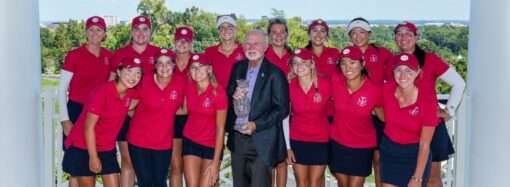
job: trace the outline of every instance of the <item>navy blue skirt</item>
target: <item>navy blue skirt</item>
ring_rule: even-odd
[[[414,174],[416,167],[418,157],[419,145],[417,144],[399,144],[389,139],[388,137],[384,136],[381,143],[379,148],[381,156],[380,160],[381,164],[380,168],[381,170],[381,176],[383,183],[386,183],[403,187],[407,186],[411,178]],[[430,173],[431,157],[429,152],[429,155],[425,169],[422,178],[423,179],[422,186],[427,186],[427,180]]]
[[[370,175],[372,170],[372,164],[374,149],[372,148],[352,148],[344,146],[338,143],[333,140],[330,140],[330,157],[329,165],[331,172],[336,173],[341,173],[346,175],[366,177]]]
[[[328,161],[328,143],[312,142],[299,141],[295,140],[290,140],[291,147],[294,154],[295,158],[297,164],[308,165],[327,165]]]
[[[70,147],[65,151],[63,161],[62,163],[63,171],[68,173],[72,176],[88,176],[103,175],[115,173],[120,173],[120,170],[116,155],[116,150],[107,151],[103,152],[98,152],[98,154],[101,164],[102,169],[100,173],[93,173],[89,168],[89,155],[87,150],[82,149],[74,147]]]
[[[131,117],[127,116],[126,117],[124,120],[122,127],[117,136],[117,141],[126,141],[127,139],[126,140],[127,133],[129,129],[129,125],[131,120]]]
[[[68,101],[66,104],[69,119],[73,124],[74,125],[77,121],[83,109],[83,104],[70,100],[68,100]],[[62,131],[62,147],[65,152],[66,149],[64,145],[67,137]]]
[[[188,116],[189,115],[177,115],[175,116],[174,125],[174,139],[182,139],[183,137],[183,133],[184,127],[186,123]]]
[[[451,157],[449,156],[455,153],[455,151],[453,145],[444,122],[441,122],[436,128],[432,139],[431,144],[432,162],[439,162],[447,160]]]
[[[196,143],[189,139],[185,137],[183,137],[183,143],[182,152],[183,156],[188,155],[193,155],[199,157],[203,159],[213,160],[214,156],[214,148],[212,148]],[[220,159],[222,156],[221,154],[221,156]]]

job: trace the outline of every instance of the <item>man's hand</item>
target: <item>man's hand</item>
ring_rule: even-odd
[[[251,135],[255,132],[256,128],[256,126],[255,122],[249,121],[251,122],[248,122],[244,125],[243,126],[241,130],[241,133],[249,135]]]

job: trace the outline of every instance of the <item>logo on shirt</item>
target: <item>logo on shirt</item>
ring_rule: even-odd
[[[212,102],[210,98],[208,96],[203,102],[203,104],[202,104],[204,108],[208,108],[211,107]]]
[[[322,100],[321,94],[317,92],[314,94],[314,95],[313,99],[314,103],[320,103]]]
[[[332,59],[334,58],[328,57],[327,62],[327,64],[331,64],[329,65],[334,64],[335,64],[335,61]]]
[[[170,99],[172,100],[176,100],[178,95],[177,91],[173,90],[170,92]]]
[[[152,55],[149,59],[149,63],[152,64],[154,64],[154,57]]]
[[[373,54],[371,56],[370,54],[369,60],[372,62],[377,62],[378,59],[377,55]]]
[[[419,108],[420,107],[416,106],[411,110],[410,109],[409,114],[414,117],[418,115],[419,113]]]
[[[368,101],[366,97],[362,96],[358,98],[357,102],[358,106],[363,107],[367,106]]]

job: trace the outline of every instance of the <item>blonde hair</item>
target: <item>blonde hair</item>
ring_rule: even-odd
[[[312,82],[314,87],[317,88],[318,84],[318,75],[316,67],[315,62],[312,58],[310,61],[312,65],[312,66],[310,69],[311,73],[310,71]],[[290,70],[287,76],[288,81],[289,83],[295,78],[299,76],[294,72],[294,67],[293,69],[294,63],[293,63],[296,59],[297,58],[303,61],[306,61],[296,56],[294,56],[290,58],[290,62],[291,66]]]

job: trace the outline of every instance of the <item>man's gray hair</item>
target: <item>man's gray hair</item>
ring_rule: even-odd
[[[255,34],[260,35],[264,38],[263,40],[264,44],[269,44],[269,41],[267,33],[260,29],[253,29],[246,32],[245,36],[245,40],[248,35]]]

